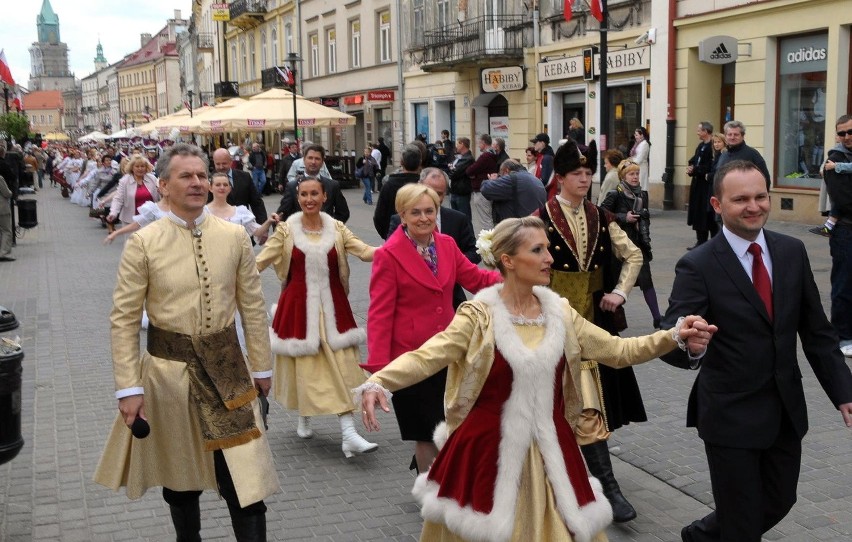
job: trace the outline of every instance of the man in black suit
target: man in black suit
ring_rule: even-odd
[[[232,189],[227,198],[227,203],[237,206],[242,205],[250,208],[257,222],[261,224],[267,220],[268,216],[262,197],[257,190],[250,174],[246,172],[231,169],[232,159],[227,149],[219,148],[214,151],[213,156],[214,172],[227,174],[231,183]],[[262,245],[268,236],[268,232],[264,232],[263,235],[254,235]],[[208,202],[212,200],[212,192],[208,197]]]
[[[436,229],[440,232],[453,238],[460,250],[472,263],[477,264],[482,260],[476,249],[476,239],[471,225],[466,215],[458,211],[442,206],[440,206]],[[441,203],[447,194],[448,180],[446,173],[435,167],[422,169],[419,182],[431,188],[438,194]],[[455,309],[467,299],[460,285],[456,284],[453,293],[453,305]],[[401,222],[398,214],[394,214],[391,218],[387,238],[394,232]]]
[[[718,328],[703,355],[696,360],[677,350],[662,359],[680,367],[702,366],[689,397],[687,425],[698,429],[699,436],[704,440],[716,509],[713,513],[683,528],[681,535],[684,541],[760,542],[762,534],[782,520],[794,504],[801,459],[801,441],[807,430],[806,402],[796,352],[798,333],[804,353],[831,402],[840,410],[847,427],[852,427],[852,376],[838,347],[838,336],[826,318],[803,243],[793,238],[763,229],[772,205],[762,170],[752,162],[733,161],[718,170],[714,182],[713,208],[722,218],[724,233],[693,249],[678,262],[669,307],[662,325],[671,326],[679,316],[696,313]]]
[[[304,176],[317,177],[323,185],[327,198],[321,210],[335,219],[345,223],[350,218],[350,213],[346,199],[343,195],[338,182],[326,176],[320,175],[320,171],[324,163],[325,149],[320,145],[309,145],[304,148],[304,155],[303,159],[305,172]],[[298,179],[287,183],[278,211],[279,218],[283,221],[300,210],[296,191]]]

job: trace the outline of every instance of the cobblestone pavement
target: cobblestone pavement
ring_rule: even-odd
[[[58,191],[46,189],[37,195],[40,226],[25,232],[14,252],[17,262],[0,263],[0,303],[15,312],[22,326],[4,336],[20,335],[25,349],[23,388],[23,431],[26,444],[17,458],[0,468],[0,541],[52,540],[75,541],[174,540],[168,512],[159,492],[153,490],[136,502],[94,484],[91,479],[116,411],[108,343],[108,316],[121,243],[102,247],[104,232],[82,209],[61,198]],[[422,519],[410,493],[413,477],[407,470],[412,446],[400,442],[393,415],[384,415],[382,432],[371,436],[381,446],[377,452],[347,460],[341,454],[338,421],[329,416],[317,420],[315,438],[304,442],[295,435],[295,415],[272,404],[269,437],[283,489],[267,502],[270,540],[383,540],[412,541],[418,538]],[[619,429],[611,441],[618,480],[640,515],[635,521],[608,529],[612,541],[678,541],[681,526],[711,510],[712,498],[703,447],[694,430],[685,428],[685,405],[694,374],[654,361],[636,369],[651,421]],[[805,438],[798,504],[784,521],[766,535],[770,541],[840,541],[852,538],[852,471],[848,459],[852,440],[806,364],[802,363],[812,429]],[[660,302],[665,307],[673,277],[674,263],[695,240],[682,212],[655,212],[651,215],[655,253],[653,266]],[[771,228],[802,238],[806,245],[827,308],[830,263],[827,240],[807,233],[806,225],[771,222]],[[232,540],[227,508],[211,491],[202,496],[203,539]],[[358,190],[345,191],[353,210],[350,227],[368,243],[379,243],[371,223],[372,207],[361,204]],[[357,317],[363,325],[368,303],[369,265],[354,261],[350,298]],[[651,331],[651,318],[638,291],[627,304],[631,335]],[[272,271],[263,274],[264,291],[270,304],[277,298],[278,284]],[[269,195],[266,206],[274,209],[279,198]]]

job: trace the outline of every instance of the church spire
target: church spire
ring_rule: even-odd
[[[99,39],[96,49],[96,56],[94,60],[95,70],[98,71],[106,67],[107,67],[108,63],[103,53],[103,48]]]
[[[59,19],[52,7],[49,0],[43,0],[41,11],[37,17],[38,41],[44,43],[50,43],[57,44],[60,42]]]

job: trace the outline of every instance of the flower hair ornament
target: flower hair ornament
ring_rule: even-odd
[[[475,245],[476,247],[476,251],[482,258],[483,263],[484,263],[491,268],[496,268],[497,263],[494,255],[492,251],[493,230],[489,229],[487,230],[481,230],[478,237]]]

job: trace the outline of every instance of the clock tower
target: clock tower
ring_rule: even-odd
[[[71,90],[75,88],[75,82],[74,75],[69,71],[68,49],[67,45],[60,41],[60,29],[59,16],[54,12],[49,0],[43,0],[41,11],[36,17],[38,42],[33,43],[29,50],[31,55],[31,71],[29,85],[29,90]]]

